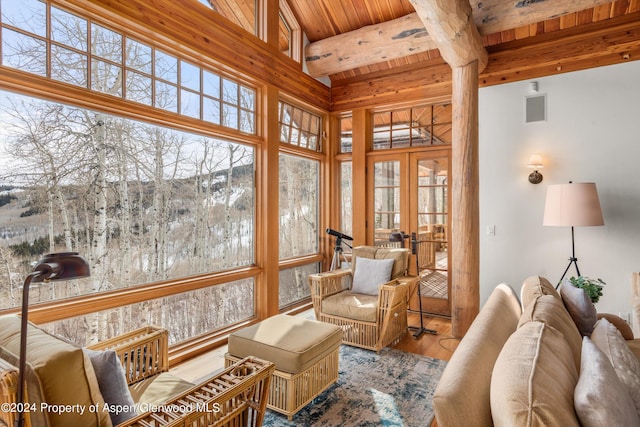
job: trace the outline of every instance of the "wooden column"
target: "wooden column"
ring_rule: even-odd
[[[352,158],[352,199],[353,221],[352,230],[353,230],[354,246],[367,244],[367,236],[370,231],[369,228],[373,227],[372,223],[373,215],[371,214],[366,218],[362,213],[368,211],[366,168],[367,162],[366,154],[371,141],[370,124],[370,113],[364,109],[358,109],[353,111],[352,120],[353,125]]]
[[[452,149],[452,194],[451,235],[452,264],[450,268],[452,285],[450,298],[452,306],[452,336],[463,337],[479,311],[479,175],[478,154],[479,150],[478,135],[478,61],[473,61],[467,65],[453,68],[453,81],[452,106],[453,110]]]
[[[257,216],[260,220],[258,232],[258,241],[260,245],[257,249],[256,261],[263,269],[262,274],[258,276],[255,289],[256,297],[256,315],[260,320],[277,314],[279,310],[279,239],[280,235],[279,224],[279,158],[279,138],[278,111],[279,90],[273,86],[266,86],[263,106],[265,114],[264,130],[266,149],[257,151],[262,153],[261,162],[260,191],[256,192],[259,197],[257,209]]]

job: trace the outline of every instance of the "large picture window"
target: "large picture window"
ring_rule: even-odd
[[[0,308],[18,306],[21,299],[19,287],[31,263],[47,252],[78,251],[90,261],[92,272],[91,278],[52,285],[44,283],[31,290],[30,302],[35,303],[223,270],[254,264],[254,212],[255,198],[254,147],[224,140],[201,136],[88,110],[21,96],[7,92],[0,92],[0,182],[2,190],[0,200]]]

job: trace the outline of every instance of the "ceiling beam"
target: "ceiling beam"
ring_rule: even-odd
[[[314,77],[326,76],[365,66],[403,57],[412,54],[425,52],[436,48],[436,44],[425,28],[420,16],[415,12],[400,18],[365,27],[308,44],[305,49],[306,63],[310,75]],[[611,0],[514,0],[510,1],[500,0],[470,0],[473,19],[481,36],[513,29],[584,10],[599,5],[611,3]]]
[[[453,68],[466,66],[474,61],[478,61],[479,72],[486,68],[488,55],[484,47],[478,30],[472,18],[472,11],[468,0],[409,0],[413,6],[428,32],[431,38],[437,46],[443,59]]]
[[[479,76],[480,87],[514,82],[636,60],[640,60],[640,11],[630,14],[550,33],[546,33],[489,47],[489,64]],[[417,102],[439,103],[450,102],[452,90],[451,68],[439,58],[389,70],[385,70],[332,82],[331,95],[332,111],[339,112],[363,108],[394,107],[400,104],[413,105]]]

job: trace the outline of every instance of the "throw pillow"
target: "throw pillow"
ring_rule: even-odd
[[[615,326],[603,318],[598,321],[590,338],[608,358],[621,382],[625,386],[635,405],[638,416],[640,417],[640,362],[626,344],[626,342]]]
[[[597,319],[597,311],[594,305],[588,295],[583,289],[575,287],[569,280],[564,280],[560,288],[560,293],[562,300],[578,329],[583,336],[589,336],[592,332]]]
[[[560,332],[542,322],[532,321],[523,325],[510,336],[502,348],[493,368],[490,386],[490,406],[495,427],[510,426],[579,426],[574,407],[573,393],[578,380],[578,374],[571,349]]]
[[[530,321],[540,321],[556,329],[562,334],[572,351],[576,365],[576,369],[580,370],[580,363],[582,343],[582,337],[571,317],[565,308],[560,298],[552,295],[539,295],[526,306],[519,321],[519,327]]]
[[[583,338],[580,376],[574,392],[574,400],[576,412],[583,427],[598,427],[607,425],[616,426],[635,426],[640,425],[640,419],[636,411],[635,405],[624,386],[620,381],[614,369],[606,355],[587,337]]]
[[[384,259],[378,260],[366,258],[357,258],[355,271],[353,279],[352,292],[371,295],[378,295],[378,290],[380,285],[390,281],[394,260],[392,259]]]
[[[541,295],[551,295],[560,301],[562,299],[552,284],[545,278],[541,276],[531,276],[525,279],[521,287],[520,296],[523,310],[536,298]]]
[[[100,391],[110,410],[109,415],[114,426],[128,420],[136,415],[135,403],[129,390],[125,375],[125,371],[118,359],[116,352],[112,350],[99,351],[83,348],[84,351],[90,359],[94,369],[97,378]]]

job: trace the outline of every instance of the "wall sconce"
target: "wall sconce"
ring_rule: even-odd
[[[528,167],[535,170],[529,175],[528,179],[530,183],[534,184],[538,184],[543,181],[543,176],[538,170],[544,167],[541,154],[532,154],[529,159]]]

